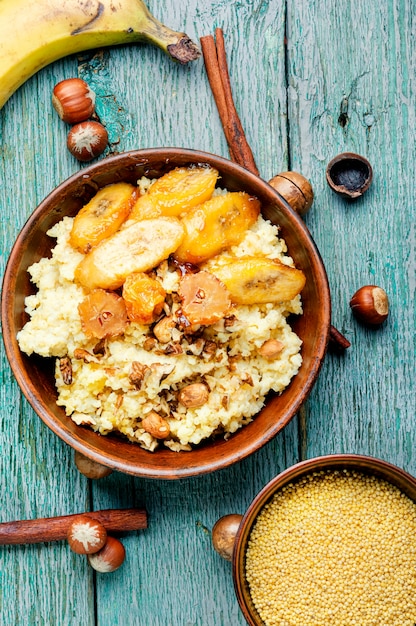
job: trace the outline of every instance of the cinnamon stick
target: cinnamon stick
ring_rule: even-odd
[[[147,514],[144,509],[110,509],[56,517],[6,522],[0,524],[0,545],[8,545],[27,544],[62,540],[66,540],[68,530],[72,522],[82,515],[90,517],[101,522],[108,532],[122,532],[143,529],[147,528]]]
[[[215,40],[211,34],[200,38],[201,47],[208,79],[218,111],[227,142],[231,160],[246,168],[256,175],[260,175],[250,147],[247,140],[233,100],[231,84],[226,56],[224,35],[221,28],[215,28]],[[330,343],[343,351],[352,344],[334,327],[330,325]]]
[[[232,160],[257,175],[259,174],[251,149],[248,143],[239,117],[234,103],[225,49],[223,30],[218,27],[215,32],[216,41],[211,34],[200,38],[201,47],[208,79],[216,104]]]

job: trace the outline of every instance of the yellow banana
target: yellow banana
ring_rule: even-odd
[[[142,0],[49,0],[0,0],[0,109],[19,86],[41,69],[50,63],[68,55],[95,48],[141,41],[147,41],[159,47],[173,59],[184,64],[199,57],[199,51],[195,43],[184,33],[175,32],[160,22],[151,14]]]

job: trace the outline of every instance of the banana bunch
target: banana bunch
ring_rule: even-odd
[[[133,42],[146,41],[159,47],[174,60],[182,64],[195,59],[199,56],[199,51],[195,43],[184,33],[175,32],[161,23],[151,14],[142,0],[80,0],[0,0],[0,109],[20,85],[45,66],[63,57],[90,49]]]

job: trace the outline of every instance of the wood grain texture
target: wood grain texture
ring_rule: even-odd
[[[415,235],[414,172],[416,155],[413,125],[415,114],[415,44],[408,27],[415,21],[415,6],[413,2],[362,3],[346,6],[335,2],[328,2],[324,13],[313,3],[288,2],[288,72],[291,161],[293,169],[298,169],[311,179],[316,195],[315,204],[306,220],[321,252],[328,271],[333,303],[333,322],[351,341],[352,347],[344,357],[329,355],[307,408],[307,457],[333,452],[357,452],[374,455],[396,463],[414,474],[416,469],[415,389],[414,383],[415,331]],[[367,156],[374,169],[374,184],[360,200],[350,202],[336,196],[325,183],[325,166],[333,156],[347,150]],[[364,284],[378,284],[388,292],[391,306],[389,320],[378,331],[365,329],[354,320],[349,309],[349,299]]]
[[[334,452],[356,452],[379,456],[416,474],[415,373],[415,205],[414,201],[416,76],[414,27],[416,8],[412,0],[357,0],[353,3],[315,2],[264,0],[160,0],[147,2],[156,17],[196,39],[223,27],[235,103],[260,171],[265,180],[291,167],[312,179],[316,202],[305,219],[326,263],[333,299],[333,322],[353,344],[343,356],[329,353],[307,405],[273,442],[236,466],[201,478],[161,482],[114,474],[93,483],[75,469],[72,451],[44,426],[25,401],[13,379],[1,344],[0,429],[0,521],[70,514],[91,509],[146,507],[149,517],[149,529],[121,537],[127,551],[124,566],[110,575],[97,574],[63,543],[0,547],[0,625],[98,626],[242,626],[244,622],[235,598],[230,565],[212,549],[210,534],[216,519],[231,512],[243,513],[258,491],[277,473],[302,458]],[[97,93],[97,109],[110,134],[109,152],[167,145],[193,148],[228,156],[227,146],[201,60],[183,68],[146,44],[102,50],[53,63],[24,84],[0,112],[1,166],[0,204],[1,272],[16,236],[32,209],[58,184],[82,167],[65,149],[68,126],[58,119],[50,103],[52,88],[60,79],[79,75],[89,81]],[[331,158],[342,151],[355,151],[367,157],[374,167],[374,184],[361,200],[350,203],[335,196],[325,182],[325,167]],[[374,282],[384,287],[390,296],[391,314],[386,324],[376,332],[365,329],[352,318],[347,302],[359,286]]]

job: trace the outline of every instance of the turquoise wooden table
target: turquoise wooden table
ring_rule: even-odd
[[[0,461],[0,521],[46,517],[106,508],[146,507],[149,517],[148,530],[130,533],[123,539],[128,557],[122,567],[110,575],[97,574],[63,542],[0,547],[0,622],[2,626],[32,625],[69,626],[236,626],[244,623],[234,593],[230,565],[211,548],[211,529],[218,518],[227,513],[243,513],[257,492],[277,473],[301,459],[338,452],[364,453],[386,459],[416,476],[415,365],[415,295],[416,47],[415,40],[416,6],[413,0],[358,0],[354,2],[279,0],[149,0],[148,7],[159,19],[196,40],[223,27],[235,102],[263,179],[291,168],[311,179],[316,199],[305,219],[324,260],[332,293],[333,323],[352,344],[343,354],[329,351],[316,384],[304,408],[274,440],[253,456],[224,471],[179,481],[158,481],[114,473],[99,481],[90,481],[75,468],[72,450],[43,425],[23,397],[1,352]],[[228,149],[201,58],[185,66],[177,65],[155,47],[139,44],[102,49],[54,62],[27,81],[1,109],[1,256],[2,272],[15,237],[34,208],[54,187],[82,167],[65,148],[67,128],[51,106],[51,92],[57,81],[78,75],[88,80],[97,94],[97,112],[109,131],[110,145],[104,155],[141,147],[176,146],[199,149],[228,157]],[[374,169],[373,185],[361,198],[351,203],[333,193],[325,179],[326,165],[338,152],[353,151],[368,158]],[[369,331],[352,317],[348,300],[364,284],[376,284],[388,291],[391,315],[381,328]]]

